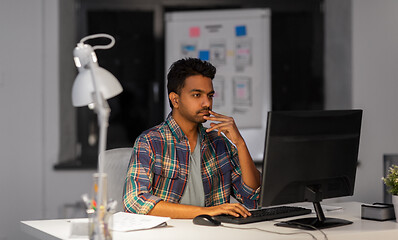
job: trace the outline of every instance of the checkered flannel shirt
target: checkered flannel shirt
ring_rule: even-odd
[[[174,203],[179,203],[184,192],[188,178],[188,171],[190,151],[188,140],[170,113],[165,122],[144,132],[136,139],[125,182],[123,197],[123,205],[126,212],[146,214],[161,200]],[[201,142],[201,169],[205,198],[205,206],[214,206],[230,202],[231,195],[248,208],[256,208],[259,196],[259,189],[252,189],[243,182],[236,148],[223,136],[218,136],[216,131],[207,133],[201,124],[199,130]]]

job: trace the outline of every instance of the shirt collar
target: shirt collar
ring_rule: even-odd
[[[172,116],[172,112],[167,116],[166,121],[166,122],[170,129],[173,135],[179,142],[186,138],[185,135],[182,130]]]

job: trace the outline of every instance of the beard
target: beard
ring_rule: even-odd
[[[209,110],[210,112],[211,108],[207,107],[205,108],[204,108],[196,112],[196,116],[198,117],[200,122],[197,123],[203,123],[207,121],[207,120],[204,119],[203,116],[210,116]]]

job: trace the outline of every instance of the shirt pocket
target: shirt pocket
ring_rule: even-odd
[[[179,174],[179,168],[176,160],[170,160],[159,158],[157,158],[154,163],[153,167],[153,171],[156,177],[157,176],[163,178],[175,179],[178,178]]]
[[[206,164],[206,168],[204,177],[204,181],[208,184],[214,188],[212,189],[217,188],[221,185],[229,184],[231,181],[231,171],[232,171],[230,163],[227,158],[225,153],[221,154],[217,157],[213,157],[209,158],[205,164]]]
[[[179,170],[178,165],[175,161],[170,161],[159,159],[157,159],[154,163],[153,167],[153,171],[154,175],[152,184],[153,190],[153,194],[168,202],[178,202],[179,198],[179,195],[174,193],[178,192],[181,187],[181,181],[177,178],[179,177],[178,170]]]

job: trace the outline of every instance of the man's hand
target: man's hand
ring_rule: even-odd
[[[169,217],[179,219],[191,219],[198,215],[205,214],[213,216],[222,214],[226,214],[231,215],[237,217],[241,216],[246,217],[252,215],[245,207],[238,203],[226,203],[221,205],[209,207],[201,207],[197,206],[166,202],[167,201],[159,201],[154,207],[148,214],[151,215]]]
[[[221,132],[225,134],[226,137],[230,140],[236,145],[240,143],[245,142],[244,141],[237,127],[233,118],[231,117],[220,114],[213,111],[209,111],[209,113],[213,116],[204,116],[205,121],[206,120],[220,122],[218,123],[210,123],[210,128],[205,131],[209,132],[213,130],[218,130],[218,135],[221,135]]]
[[[213,216],[222,214],[226,214],[231,215],[237,217],[243,216],[244,217],[250,216],[251,214],[245,207],[238,203],[227,203],[220,205],[211,207],[207,207],[206,210],[207,210],[209,215]]]
[[[246,144],[237,127],[233,118],[221,114],[215,113],[213,110],[208,112],[213,116],[204,116],[204,119],[218,122],[220,123],[210,123],[210,128],[205,131],[209,132],[213,130],[218,130],[218,135],[224,133],[227,138],[235,145],[238,151],[239,162],[241,167],[242,177],[245,184],[254,189],[257,189],[260,185],[260,174],[255,165],[247,148]]]

